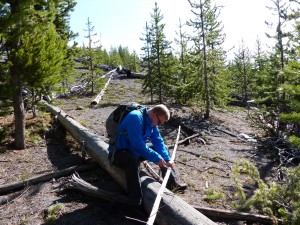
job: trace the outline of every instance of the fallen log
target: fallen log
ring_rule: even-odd
[[[91,103],[91,105],[97,105],[102,98],[106,90],[108,85],[115,74],[115,71],[117,70],[114,70],[108,73],[110,73],[110,76],[104,87],[101,91]]]
[[[0,209],[5,206],[3,206],[3,205],[13,202],[14,200],[20,197],[30,189],[30,187],[27,188],[27,189],[19,191],[14,192],[10,194],[6,195],[0,197]]]
[[[97,164],[87,164],[89,165],[75,166],[71,167],[58,171],[56,171],[42,175],[38,176],[28,179],[18,182],[16,182],[0,186],[0,195],[7,194],[7,193],[21,189],[30,185],[33,185],[42,182],[48,181],[54,178],[57,178],[70,175],[76,171],[81,172],[95,168],[96,168]]]
[[[282,221],[275,218],[271,218],[267,216],[263,215],[239,212],[210,208],[206,207],[192,206],[197,210],[207,216],[212,218],[225,219],[240,221],[259,222],[265,224],[274,224],[275,220],[280,224],[282,224]],[[118,201],[122,203],[126,203],[128,199],[126,198],[128,197],[121,194],[96,187],[86,182],[80,178],[78,174],[73,174],[70,180],[70,184],[69,188],[76,189],[74,190],[79,190],[88,195],[98,198],[111,201]]]
[[[134,78],[140,78],[140,79],[145,77],[147,75],[142,73],[131,72],[130,76],[127,77]]]
[[[277,218],[271,218],[267,216],[262,215],[254,214],[239,212],[232,212],[234,211],[216,209],[204,207],[194,206],[194,208],[206,215],[206,216],[219,218],[226,219],[242,221],[257,222],[259,222],[265,224],[275,224],[275,220],[276,222],[277,220],[278,224],[282,224],[282,220],[278,220]]]
[[[105,169],[126,191],[126,185],[124,173],[121,169],[110,165],[108,158],[108,144],[103,141],[100,137],[93,133],[76,121],[66,115],[67,114],[57,107],[45,103],[47,107],[57,118],[60,122],[76,141],[84,144],[85,150],[92,158],[98,162],[103,169]],[[215,223],[177,196],[168,190],[166,188],[164,195],[162,204],[165,206],[158,213],[156,222],[160,225],[215,225]],[[161,185],[145,173],[141,171],[141,182],[143,193],[143,205],[145,210],[148,214],[150,213],[158,191]]]
[[[239,138],[238,137],[238,135],[234,134],[229,131],[220,129],[221,128],[215,127],[215,130],[222,132],[233,137]]]

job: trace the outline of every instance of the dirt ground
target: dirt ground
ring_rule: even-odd
[[[231,172],[235,160],[245,158],[257,165],[264,179],[274,179],[274,169],[273,160],[266,157],[258,138],[260,133],[247,119],[247,109],[236,108],[230,111],[212,111],[210,119],[206,121],[202,119],[201,112],[194,107],[177,105],[170,102],[165,102],[172,112],[172,119],[159,128],[167,145],[173,145],[177,135],[178,126],[181,125],[180,141],[197,133],[198,136],[177,147],[176,167],[180,174],[180,181],[188,184],[188,188],[185,192],[176,194],[191,205],[210,208],[230,210],[234,211],[232,205],[234,197],[234,187]],[[64,177],[30,186],[15,193],[0,195],[0,224],[6,225],[19,224],[45,224],[116,225],[128,225],[141,223],[127,218],[127,216],[146,221],[148,216],[141,210],[132,211],[126,207],[84,195],[78,191],[66,189],[65,184],[68,178]],[[84,159],[78,145],[71,137],[64,138],[61,127],[54,122],[42,141],[23,150],[7,150],[0,154],[0,185],[8,184],[43,174],[77,165],[85,165],[93,163],[91,158]],[[142,87],[140,79],[129,79],[121,76],[112,80],[103,98],[97,106],[90,106],[93,97],[82,97],[66,99],[57,99],[55,104],[76,120],[107,141],[104,124],[106,118],[116,105],[122,102],[136,101],[147,106],[151,107],[149,97],[141,94]],[[80,176],[91,183],[109,185],[113,183],[109,175],[98,166],[96,169],[80,174]],[[224,198],[216,201],[205,201],[205,192],[209,187],[224,193]],[[211,219],[218,224],[226,225],[259,224],[242,221],[226,220],[221,220],[216,217]],[[0,124],[6,119],[0,116]],[[245,139],[247,135],[254,139]],[[53,206],[57,206],[57,210],[52,210]],[[53,218],[50,214],[55,211]],[[157,167],[151,164],[157,171]]]

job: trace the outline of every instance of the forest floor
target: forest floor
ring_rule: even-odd
[[[167,145],[174,145],[179,125],[181,125],[180,141],[195,134],[199,135],[178,146],[176,160],[176,167],[180,174],[180,181],[188,184],[188,190],[174,193],[192,206],[234,211],[233,204],[236,198],[232,170],[236,161],[244,158],[255,164],[264,180],[276,180],[276,165],[273,158],[268,155],[267,150],[260,142],[262,134],[247,118],[248,109],[236,107],[226,110],[212,111],[210,119],[204,120],[200,110],[193,106],[175,104],[171,102],[165,102],[172,114],[172,119],[159,128]],[[126,218],[131,217],[146,221],[148,216],[142,210],[133,212],[124,207],[117,207],[109,202],[84,195],[78,191],[67,189],[65,185],[68,178],[65,177],[29,186],[24,189],[0,195],[0,225],[25,224],[35,225],[39,224],[96,225],[129,225],[142,223]],[[0,156],[0,185],[5,185],[76,165],[85,165],[93,163],[93,159],[83,157],[78,144],[69,136],[65,136],[63,130],[59,125],[53,122],[43,138],[35,144],[29,144],[25,150],[17,150],[1,147]],[[63,110],[71,117],[107,141],[104,124],[109,113],[120,103],[124,102],[135,101],[151,107],[149,96],[141,95],[142,85],[141,79],[129,79],[123,75],[113,79],[99,104],[95,106],[89,105],[94,97],[76,97],[61,99],[56,99],[55,104]],[[97,164],[95,169],[80,173],[81,177],[91,183],[104,186],[115,185],[111,177],[102,169]],[[215,223],[225,225],[262,224],[257,222],[237,221],[233,219],[221,219],[217,217],[210,217]],[[223,194],[221,199],[209,200],[208,190],[213,190]],[[12,121],[12,116],[1,116],[0,121],[1,126]],[[154,168],[158,173],[158,166],[151,164]],[[27,121],[33,120],[29,115]],[[259,213],[257,210],[248,213]],[[247,135],[253,139],[246,139]],[[250,184],[247,188],[251,191]]]

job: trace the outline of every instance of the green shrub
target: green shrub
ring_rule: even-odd
[[[274,218],[275,217],[282,219],[285,224],[290,224],[294,225],[299,224],[300,220],[300,165],[293,168],[283,168],[283,172],[286,176],[285,182],[279,184],[272,182],[268,184],[261,180],[257,169],[251,162],[244,159],[235,162],[235,167],[233,168],[232,173],[236,186],[236,196],[237,198],[233,205],[237,210],[247,210],[254,208],[261,210],[265,214]],[[258,185],[251,196],[247,196],[242,184],[245,182]]]

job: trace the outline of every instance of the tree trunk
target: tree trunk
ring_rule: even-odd
[[[47,104],[47,108],[53,113],[70,134],[74,137],[75,140],[79,142],[85,147],[85,151],[92,157],[126,190],[126,183],[124,173],[121,169],[110,165],[108,158],[108,150],[107,152],[108,145],[96,135],[64,113],[61,109]],[[163,197],[163,201],[161,203],[161,208],[156,219],[157,224],[162,225],[215,225],[215,223],[196,210],[196,209],[168,190],[166,190]],[[145,173],[141,171],[141,181],[143,193],[143,205],[147,213],[150,213],[161,184],[156,181]]]
[[[17,71],[12,70],[12,83],[13,87],[15,87],[14,91],[13,100],[14,115],[15,133],[15,137],[14,144],[16,149],[23,149],[26,147],[25,140],[25,121],[26,117],[23,100],[22,93],[22,87],[19,75]]]

